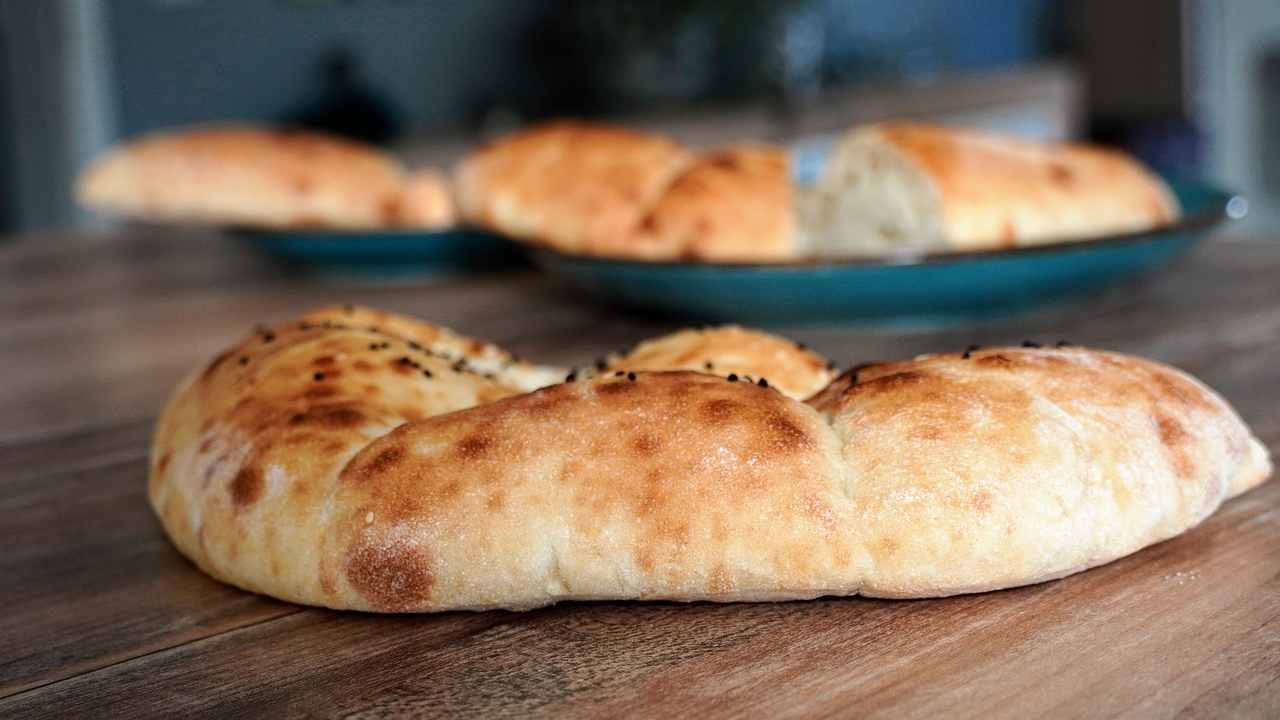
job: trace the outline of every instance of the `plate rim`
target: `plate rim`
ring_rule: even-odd
[[[373,237],[391,241],[402,241],[435,239],[455,235],[483,235],[511,242],[510,239],[485,229],[471,226],[458,226],[442,229],[385,228],[353,229],[319,228],[314,229],[294,228],[269,228],[234,226],[226,226],[221,230],[231,236],[255,241],[279,239],[298,240],[309,240],[329,242],[347,241],[358,242],[365,238]]]

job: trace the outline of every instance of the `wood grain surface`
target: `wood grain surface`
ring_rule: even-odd
[[[1056,582],[1003,592],[928,601],[825,600],[776,604],[572,603],[533,612],[384,617],[301,608],[241,592],[207,579],[170,548],[145,502],[150,426],[174,381],[259,321],[283,320],[320,303],[355,301],[407,312],[497,341],[527,357],[572,364],[679,324],[630,314],[568,295],[551,281],[528,272],[385,286],[328,284],[285,272],[234,241],[209,233],[149,229],[102,235],[33,235],[0,246],[0,608],[0,717],[166,717],[191,714],[232,717],[533,717],[863,717],[1167,717],[1280,717],[1280,482],[1233,501],[1198,529],[1112,564]],[[991,323],[941,329],[778,328],[845,365],[967,345],[1063,339],[1155,357],[1193,372],[1229,397],[1275,454],[1280,440],[1280,242],[1211,243],[1173,268],[1070,307]]]

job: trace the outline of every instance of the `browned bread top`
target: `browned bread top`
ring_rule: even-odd
[[[716,261],[774,261],[792,259],[799,255],[788,153],[783,148],[760,145],[744,145],[715,150],[699,156],[687,170],[675,180],[647,211],[632,233],[621,238],[623,244],[603,243],[597,252],[651,259],[678,259]]]
[[[835,376],[835,365],[803,346],[778,336],[737,326],[729,325],[711,328],[687,329],[640,343],[628,352],[610,359],[608,370],[687,370],[728,377],[732,375],[746,381],[774,387],[792,398],[803,400],[825,387]]]
[[[563,382],[530,392],[539,371],[490,346],[402,316],[354,308],[321,310],[297,322],[262,330],[191,374],[176,390],[156,427],[149,498],[175,545],[209,574],[241,587],[296,602],[362,610],[407,611],[532,607],[566,599],[778,600],[849,594],[923,598],[1045,581],[1115,559],[1195,526],[1225,499],[1267,479],[1269,456],[1223,399],[1178,370],[1148,360],[1086,349],[994,348],[867,367],[847,373],[806,403],[759,384],[691,371],[632,370]]]
[[[466,157],[454,171],[460,210],[465,220],[523,239],[537,240],[567,252],[588,251],[597,243],[607,242],[631,232],[646,209],[690,161],[690,153],[671,139],[612,126],[563,121],[534,127],[483,146]]]

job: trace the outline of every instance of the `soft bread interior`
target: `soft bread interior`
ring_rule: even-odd
[[[797,209],[806,244],[811,252],[820,256],[880,255],[937,250],[944,247],[941,202],[931,178],[917,165],[872,131],[858,132],[841,144],[828,162],[816,184],[798,191]]]

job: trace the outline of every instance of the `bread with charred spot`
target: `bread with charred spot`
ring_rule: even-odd
[[[180,383],[157,425],[151,465],[150,501],[176,547],[210,575],[245,589],[298,603],[386,613],[531,608],[571,599],[762,601],[845,595],[908,598],[983,591],[1045,581],[1105,563],[1192,528],[1228,498],[1263,482],[1270,474],[1269,454],[1221,397],[1181,371],[1144,359],[1081,348],[994,348],[871,366],[844,374],[805,402],[741,378],[659,367],[603,373],[526,391],[543,377],[496,348],[402,317],[354,307],[319,311],[298,322],[261,330]]]

